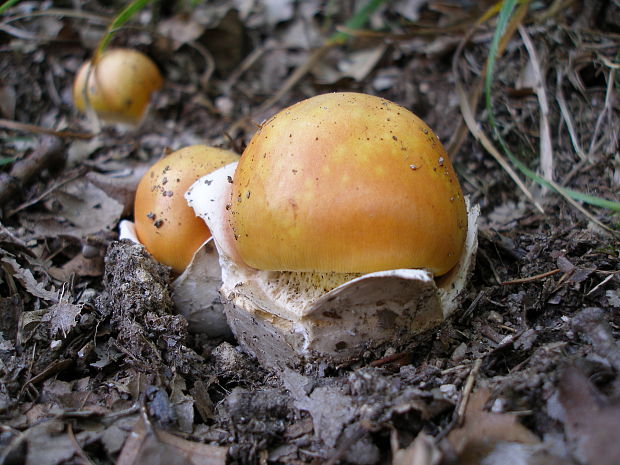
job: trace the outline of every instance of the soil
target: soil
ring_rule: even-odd
[[[379,6],[362,29],[352,26],[348,40],[331,44],[318,58],[313,53],[366,2],[285,1],[156,2],[146,7],[114,35],[112,45],[136,48],[153,57],[167,81],[138,127],[103,126],[72,108],[71,85],[78,67],[90,55],[123,2],[19,2],[0,18],[0,438],[0,464],[279,464],[620,464],[620,253],[618,204],[620,191],[618,51],[620,47],[620,6],[614,0],[527,2],[517,8],[492,73],[490,108],[480,93],[497,18],[482,16],[492,2],[442,1],[395,1]],[[322,365],[277,371],[262,367],[229,335],[214,337],[196,331],[174,307],[171,270],[153,260],[142,246],[118,238],[118,223],[132,216],[133,191],[145,168],[169,151],[200,142],[241,152],[261,121],[300,99],[333,90],[365,92],[394,101],[419,114],[444,142],[466,195],[481,208],[476,266],[458,311],[440,326],[405,346],[396,342],[381,353],[366,354],[349,366]],[[488,108],[492,109],[498,132],[518,161],[542,177],[552,173],[555,185],[591,196],[569,201],[552,186],[541,186],[498,150],[524,183],[526,195],[492,154],[479,131],[499,148]],[[464,124],[467,106],[459,98],[469,99],[474,126]],[[310,63],[307,70],[288,89],[287,78]]]

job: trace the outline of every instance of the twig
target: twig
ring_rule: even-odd
[[[80,133],[68,131],[58,131],[31,124],[23,123],[11,120],[4,119],[0,119],[0,127],[14,130],[54,136],[61,138],[83,139],[88,140],[94,137],[94,134],[86,133]]]
[[[36,204],[45,198],[50,194],[61,187],[70,182],[84,175],[89,169],[83,165],[82,167],[78,168],[75,173],[63,180],[56,183],[52,186],[34,198],[28,201],[21,204],[15,208],[9,211],[4,215],[7,219],[22,210]]]
[[[267,100],[259,107],[258,112],[263,112],[279,101],[290,89],[314,67],[329,51],[339,45],[338,43],[329,42],[318,49],[314,51],[302,65],[295,69],[295,70],[287,79],[277,92],[272,97]]]
[[[208,89],[209,83],[215,69],[215,61],[211,53],[208,49],[201,44],[196,41],[191,41],[193,42],[187,44],[192,47],[202,56],[205,63],[205,68],[204,72],[200,76],[199,80],[201,88],[207,91]]]
[[[293,73],[288,77],[282,86],[272,97],[268,99],[258,108],[257,112],[261,113],[268,109],[276,103],[291,89],[296,85],[298,81],[302,78],[332,49],[345,43],[349,36],[349,34],[340,31],[331,35],[324,43],[321,47],[313,51],[305,62],[295,69]],[[347,30],[358,30],[367,22],[370,15],[386,0],[368,0],[357,12],[357,13],[346,22],[344,26]],[[233,134],[240,125],[249,118],[244,117],[233,124],[226,132]]]
[[[469,398],[475,382],[476,377],[480,368],[483,359],[476,359],[472,368],[469,374],[465,385],[463,390],[463,394],[457,410],[456,425],[461,426],[464,419],[465,412]]]
[[[93,465],[93,463],[85,454],[82,448],[79,444],[73,432],[73,429],[71,423],[67,423],[67,434],[72,443],[77,454],[84,464],[89,465]]]
[[[243,74],[247,71],[268,51],[272,49],[272,46],[268,45],[263,45],[253,50],[240,64],[231,74],[222,86],[222,91],[225,95],[230,91]]]
[[[550,271],[533,276],[506,281],[500,282],[500,285],[507,285],[525,283],[532,282],[558,273],[562,271],[559,269],[555,269]]]
[[[611,115],[613,110],[613,104],[614,94],[613,90],[615,78],[615,68],[610,68],[608,80],[604,107],[597,119],[594,131],[588,153],[589,157],[594,153],[600,128],[604,119],[606,115]]]
[[[480,291],[468,307],[462,314],[458,316],[458,322],[464,322],[468,318],[469,318],[474,311],[478,305],[480,301],[485,294],[485,291]],[[499,281],[498,277],[494,270],[493,270],[496,275],[497,282]],[[487,258],[488,261],[488,257]]]
[[[456,366],[445,369],[440,372],[442,376],[458,371],[463,370],[469,368],[469,366],[465,364],[461,364]]]
[[[549,180],[553,180],[553,153],[550,126],[548,117],[549,111],[549,107],[546,90],[545,89],[543,76],[537,52],[525,28],[519,24],[518,29],[521,37],[530,57],[535,80],[535,91],[539,102],[540,110],[540,166],[544,177]]]
[[[72,9],[52,8],[47,10],[41,10],[28,12],[27,14],[20,14],[8,18],[1,24],[6,24],[23,19],[30,19],[39,16],[54,16],[69,17],[87,20],[93,22],[97,22],[103,24],[109,24],[110,18],[106,16],[83,12],[84,11],[77,11]]]
[[[588,296],[592,294],[597,291],[600,287],[604,286],[605,284],[616,276],[615,274],[610,274],[610,275],[606,277],[603,281],[590,290],[586,295]]]
[[[21,388],[19,394],[19,398],[23,393],[28,387],[45,380],[63,371],[73,365],[74,361],[71,359],[64,359],[56,362],[52,362],[46,367],[38,374],[28,379]],[[34,354],[33,359],[34,361]]]
[[[329,42],[313,52],[303,64],[296,68],[294,72],[288,77],[284,83],[276,93],[262,104],[260,106],[255,113],[262,113],[280,100],[288,91],[294,87],[297,82],[301,79],[333,48],[338,44]],[[226,132],[230,134],[234,134],[240,126],[250,118],[248,116],[244,116],[231,125]]]
[[[556,97],[560,110],[562,116],[565,122],[573,147],[575,151],[582,161],[587,159],[575,130],[571,115],[568,108],[562,89],[563,73],[559,70],[557,70],[556,83]]]
[[[64,146],[59,139],[46,136],[41,142],[40,146],[31,154],[27,158],[17,161],[13,166],[7,178],[0,185],[0,207],[19,190],[23,186],[28,184],[36,175],[61,156]]]
[[[388,364],[398,363],[401,365],[408,363],[408,359],[410,358],[411,354],[410,352],[400,352],[398,353],[375,360],[370,363],[370,367],[376,367]]]
[[[456,88],[462,113],[467,126],[472,134],[496,160],[500,165],[509,175],[521,190],[540,212],[544,214],[545,212],[541,205],[535,200],[532,194],[505,158],[493,144],[487,136],[479,127],[476,122],[464,89],[459,81],[456,81]]]
[[[468,128],[464,121],[464,118],[459,118],[457,125],[454,129],[451,137],[446,146],[446,150],[450,159],[453,160],[455,156],[459,151],[466,139],[469,132]],[[470,94],[469,103],[470,107],[475,110],[482,93],[483,85],[483,80],[478,78],[469,90],[469,96]]]

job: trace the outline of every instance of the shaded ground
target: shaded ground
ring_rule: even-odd
[[[116,10],[94,1],[50,15],[36,16],[34,10],[66,7],[65,2],[24,2],[5,17],[24,14],[26,18],[0,24],[1,191],[0,262],[0,464],[120,463],[294,463],[497,464],[620,464],[617,435],[620,428],[619,241],[593,221],[618,229],[618,214],[589,205],[590,219],[557,194],[526,183],[544,210],[542,214],[463,126],[457,82],[472,96],[482,74],[495,24],[492,19],[474,31],[469,44],[455,56],[459,42],[485,10],[468,2],[394,2],[371,17],[370,28],[380,34],[358,31],[346,45],[332,48],[280,101],[264,104],[335,28],[352,16],[356,2],[264,2],[212,2],[190,8],[175,2],[139,14],[136,27],[119,31],[113,44],[135,46],[154,58],[166,77],[166,86],[154,101],[149,117],[133,132],[107,127],[95,138],[54,137],[12,128],[9,120],[89,135],[95,128],[71,108],[71,82],[78,67],[89,54]],[[329,90],[355,90],[383,96],[413,110],[428,123],[447,146],[466,193],[482,208],[477,264],[468,295],[454,318],[413,345],[362,358],[352,369],[328,367],[276,376],[236,349],[235,340],[215,340],[188,332],[187,321],[174,313],[167,270],[150,259],[140,247],[116,242],[118,221],[131,215],[131,195],[140,173],[166,150],[204,142],[240,151],[259,122],[294,101]],[[549,163],[557,184],[611,200],[619,201],[620,159],[618,151],[620,8],[614,1],[563,2],[533,3],[496,66],[493,85],[494,109],[500,130],[516,155],[535,171]],[[536,82],[536,64],[541,68],[550,111],[541,122],[541,94]],[[492,133],[480,102],[475,118],[487,135]],[[539,149],[547,121],[552,151]],[[527,49],[528,37],[536,50],[535,58]]]

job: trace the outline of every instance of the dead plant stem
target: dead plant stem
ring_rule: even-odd
[[[476,359],[472,368],[469,374],[465,385],[463,390],[463,394],[457,410],[457,416],[456,425],[461,427],[464,420],[465,413],[469,398],[473,388],[477,374],[478,374],[482,361],[482,359]]]

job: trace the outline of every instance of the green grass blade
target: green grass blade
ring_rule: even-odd
[[[485,100],[489,123],[493,130],[495,137],[506,155],[510,160],[522,173],[541,185],[558,192],[572,199],[614,211],[620,211],[620,203],[559,186],[555,183],[550,182],[530,169],[513,154],[500,132],[496,122],[492,106],[491,89],[493,78],[493,72],[499,44],[509,20],[517,3],[517,0],[507,0],[503,3],[500,13],[497,26],[493,36],[487,61],[487,67],[484,86]]]
[[[356,30],[361,28],[365,25],[369,18],[385,0],[370,0],[345,23],[345,29],[350,30]],[[345,32],[337,32],[329,36],[328,43],[344,43],[349,38],[349,34]]]
[[[2,14],[8,9],[20,1],[21,0],[9,0],[4,3],[4,4],[0,6],[0,14]]]
[[[104,52],[112,38],[116,30],[128,22],[134,15],[145,7],[151,0],[134,0],[117,15],[108,27],[107,32],[100,42],[95,53],[95,57],[99,56]]]
[[[524,174],[545,187],[558,191],[576,200],[599,207],[615,211],[620,211],[620,203],[594,196],[589,195],[575,190],[562,187],[554,183],[553,184],[527,167],[524,163],[511,153],[509,152],[507,155],[513,164]]]
[[[513,11],[517,3],[517,0],[505,0],[500,11],[497,26],[494,33],[490,47],[489,54],[487,61],[487,69],[484,86],[486,107],[487,109],[489,121],[493,129],[495,135],[501,137],[495,119],[492,109],[491,94],[491,87],[493,79],[493,73],[496,57],[500,42]],[[501,144],[503,149],[505,144]]]

